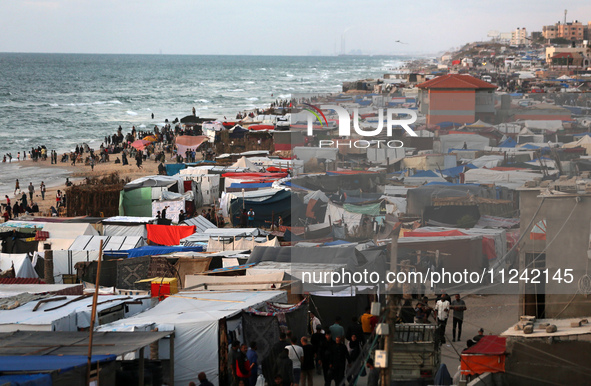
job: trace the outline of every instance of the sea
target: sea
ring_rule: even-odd
[[[191,114],[194,106],[199,117],[233,120],[239,111],[267,107],[277,99],[288,99],[294,93],[340,92],[343,82],[382,76],[386,72],[399,66],[410,57],[396,56],[326,56],[322,57],[252,56],[130,55],[0,53],[0,162],[5,154],[12,153],[14,162],[18,152],[30,151],[32,147],[43,145],[59,154],[73,150],[77,144],[87,143],[91,148],[98,148],[106,135],[112,135],[120,125],[126,134],[134,126],[139,129],[151,129],[156,125],[163,125],[166,118],[170,121]],[[42,177],[49,186],[64,182],[67,171],[52,169],[50,173],[42,167],[24,168],[14,164],[0,163],[0,194],[13,190],[15,177],[21,176],[21,186],[26,186],[30,180],[37,186]]]

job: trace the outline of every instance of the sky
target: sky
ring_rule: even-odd
[[[525,27],[529,31],[541,31],[543,25],[553,24],[564,18],[564,9],[568,10],[567,21],[579,20],[586,24],[591,18],[591,1],[510,0],[482,1],[455,0],[449,1],[433,0],[411,1],[389,0],[248,0],[0,0],[0,52],[148,54],[279,55],[331,55],[341,52],[343,39],[345,51],[359,50],[366,54],[436,54],[472,41],[487,40],[488,31],[509,32],[518,27]]]

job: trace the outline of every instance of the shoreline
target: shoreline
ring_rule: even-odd
[[[99,178],[118,172],[121,179],[128,178],[132,180],[141,177],[151,175],[158,174],[157,168],[159,163],[154,162],[153,158],[145,161],[142,165],[143,169],[139,169],[134,165],[126,165],[116,164],[112,161],[96,164],[93,171],[90,166],[82,164],[77,164],[73,167],[69,162],[65,163],[51,164],[49,159],[35,162],[31,160],[19,161],[18,165],[23,168],[34,168],[42,170],[53,169],[65,170],[69,173],[59,182],[49,184],[44,180],[46,187],[45,199],[41,200],[41,195],[39,191],[39,184],[34,183],[35,191],[33,201],[37,203],[39,207],[39,213],[35,213],[33,217],[48,217],[47,214],[52,206],[56,204],[55,197],[58,190],[63,192],[67,189],[65,178],[68,177],[72,183],[77,184],[82,183],[86,177],[95,177]],[[13,206],[16,198],[14,195],[14,181],[17,177],[15,176],[13,180],[12,185],[8,185],[8,193],[2,193],[0,203],[6,204],[5,194],[8,194]],[[27,188],[29,181],[19,177],[21,192],[26,192],[29,199]],[[41,180],[43,176],[36,178]],[[47,181],[52,181],[48,177]]]

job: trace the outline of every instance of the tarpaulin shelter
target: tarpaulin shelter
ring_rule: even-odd
[[[461,353],[461,373],[464,375],[475,375],[489,372],[494,373],[505,372],[506,342],[506,337],[491,335],[485,335],[474,345]]]
[[[141,236],[144,240],[147,239],[147,235],[146,224],[150,224],[155,223],[157,219],[150,216],[145,217],[123,216],[116,216],[105,219],[102,221],[103,225],[103,236],[123,236],[127,237],[132,236]]]
[[[241,323],[240,315],[243,309],[253,308],[260,309],[268,302],[286,302],[286,295],[285,291],[272,291],[218,292],[203,291],[199,292],[184,292],[168,297],[153,308],[135,316],[99,327],[98,331],[110,331],[151,330],[157,327],[159,331],[174,331],[175,335],[174,346],[175,384],[183,385],[195,380],[199,372],[205,372],[209,381],[216,385],[225,385],[231,383],[220,373],[220,369],[226,369],[228,348],[227,331],[234,331]],[[161,347],[159,358],[168,358],[168,348]]]
[[[188,150],[197,150],[202,143],[209,141],[209,137],[204,135],[200,136],[188,136],[184,135],[182,136],[177,136],[175,140],[175,144],[177,148],[177,153],[184,156],[185,152]]]
[[[11,374],[0,376],[0,383],[3,385],[17,385],[21,386],[30,385],[40,386],[63,385],[81,386],[86,384],[86,371],[88,358],[82,355],[52,356],[45,356],[32,355],[28,356],[4,356],[0,357],[0,374]],[[104,382],[114,381],[116,376],[115,367],[109,365],[114,363],[116,359],[116,355],[93,355],[91,359],[91,367],[100,367],[101,373],[101,383]]]
[[[271,220],[277,221],[279,215],[281,216],[285,225],[291,225],[295,219],[300,218],[304,207],[298,196],[287,190],[277,190],[271,197],[261,200],[256,200],[247,198],[243,199],[239,196],[231,201],[229,210],[229,214],[233,225],[240,225],[240,216],[243,210],[249,211],[252,207],[255,213],[255,217],[252,226],[261,227],[269,227]]]
[[[581,147],[585,148],[585,151],[587,155],[591,155],[591,136],[587,135],[583,136],[583,137],[576,141],[564,144],[562,148],[572,148]]]
[[[90,326],[92,297],[90,296],[80,299],[76,296],[65,296],[65,298],[55,296],[50,302],[41,304],[37,310],[33,310],[38,304],[39,300],[30,301],[14,309],[4,310],[0,313],[0,332],[10,332],[19,330],[40,331],[76,331]],[[98,324],[107,319],[113,320],[134,315],[143,311],[150,307],[150,300],[145,298],[116,295],[101,295],[101,303],[97,305]],[[117,307],[125,304],[121,313]]]
[[[127,250],[113,251],[105,251],[105,255],[114,256],[126,256],[130,258],[145,256],[154,256],[173,253],[182,252],[200,252],[206,249],[202,246],[180,246],[145,246],[131,249]]]
[[[146,226],[148,234],[148,240],[158,245],[175,246],[180,244],[180,240],[195,233],[195,226],[179,226],[163,225],[147,224]]]
[[[24,253],[20,254],[14,254],[0,253],[0,271],[4,272],[9,270],[14,267],[15,278],[38,278],[38,275],[34,269],[30,259],[28,258],[28,254]]]
[[[443,153],[447,153],[453,149],[463,149],[465,143],[466,149],[475,150],[483,150],[491,144],[489,138],[473,133],[467,133],[465,134],[453,134],[443,135],[439,137],[439,141],[434,141],[434,150]]]
[[[454,197],[486,196],[487,192],[486,188],[472,184],[452,184],[447,183],[443,184],[429,184],[413,189],[409,189],[407,192],[407,213],[422,216],[426,208],[434,204],[434,199]],[[468,173],[473,170],[480,170],[478,169],[471,169]]]

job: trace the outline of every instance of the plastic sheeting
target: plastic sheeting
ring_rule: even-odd
[[[465,143],[467,149],[476,150],[484,150],[485,146],[489,146],[489,138],[475,134],[450,134],[446,135],[440,136],[440,147],[442,147],[438,150],[442,153],[448,153],[452,149],[463,149]],[[435,148],[435,142],[434,144],[434,150]]]
[[[152,215],[156,216],[158,212],[162,212],[167,207],[167,211],[166,213],[167,219],[172,220],[172,222],[177,223],[179,222],[179,216],[181,210],[185,211],[185,200],[180,201],[152,201]],[[149,237],[149,230],[148,232],[148,239]]]
[[[180,240],[195,233],[195,226],[179,226],[161,225],[147,224],[146,226],[148,234],[148,239],[154,243],[167,246],[175,246],[180,244]]]
[[[194,150],[198,149],[201,144],[211,139],[207,136],[177,136],[175,142],[177,148],[178,154],[185,155],[186,150]]]
[[[0,332],[10,332],[20,330],[47,331],[76,331],[80,328],[88,328],[90,325],[92,309],[88,306],[92,304],[92,297],[88,297],[69,304],[65,304],[78,296],[66,296],[65,300],[57,300],[41,305],[37,311],[32,311],[38,302],[32,301],[11,310],[5,310],[0,313]],[[130,299],[128,296],[116,295],[102,295],[100,301],[105,303],[97,304],[97,313],[130,301],[138,300],[141,304],[127,304],[124,310],[123,317],[132,316],[150,307],[150,299],[139,299],[144,296],[135,296]],[[63,306],[55,310],[45,311],[58,306]]]
[[[343,225],[347,225],[350,230],[360,225],[362,217],[362,214],[358,213],[349,212],[333,203],[329,202],[326,209],[324,223],[335,223],[339,221],[343,221]]]
[[[10,270],[14,264],[15,273],[15,277],[20,278],[39,278],[33,267],[30,259],[29,259],[27,254],[12,254],[0,253],[0,270],[5,271]]]
[[[238,314],[244,309],[251,307],[258,308],[267,302],[286,302],[286,295],[284,291],[270,291],[252,292],[184,292],[167,298],[151,309],[133,317],[98,327],[100,331],[122,331],[149,330],[156,326],[160,331],[175,330],[175,384],[183,385],[195,380],[199,372],[205,372],[209,381],[215,385],[219,385],[219,321],[224,318],[229,318]],[[163,359],[168,353],[168,348],[162,348],[159,356]]]
[[[253,250],[257,246],[265,246],[274,247],[280,245],[277,238],[273,238],[273,239],[262,242],[257,242],[254,238],[243,238],[227,243],[219,241],[214,238],[210,238],[207,245],[207,252],[214,252],[231,250],[244,251]]]
[[[152,187],[143,187],[127,191],[123,190],[120,192],[119,213],[122,216],[152,217],[152,208],[151,204],[152,200]]]

